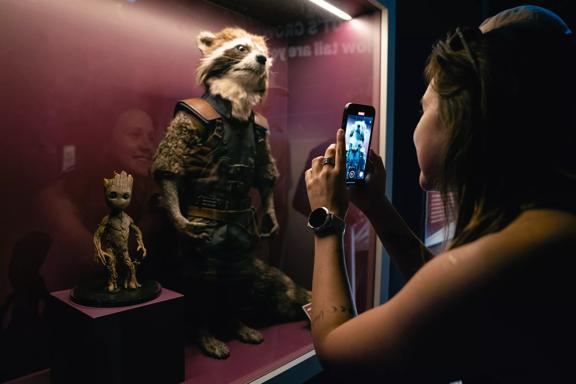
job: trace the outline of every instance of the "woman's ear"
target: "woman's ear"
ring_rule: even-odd
[[[208,50],[212,47],[215,37],[215,35],[211,32],[207,31],[203,31],[198,35],[197,40],[198,46],[202,53],[206,54]]]

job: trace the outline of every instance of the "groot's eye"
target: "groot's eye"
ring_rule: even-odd
[[[130,194],[128,193],[124,193],[123,196],[124,199],[128,199],[130,196]]]
[[[241,52],[245,52],[247,50],[246,46],[242,45],[238,45],[237,44],[236,49]]]
[[[110,192],[108,196],[113,199],[117,197],[117,193],[115,192]]]

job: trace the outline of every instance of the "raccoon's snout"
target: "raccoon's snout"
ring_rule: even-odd
[[[256,55],[256,60],[259,64],[263,65],[265,64],[267,60],[266,56],[262,55],[258,55],[257,57]]]

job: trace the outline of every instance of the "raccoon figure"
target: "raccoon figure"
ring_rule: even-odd
[[[155,155],[152,170],[154,177],[161,185],[164,205],[180,235],[178,262],[180,286],[193,309],[192,320],[195,331],[195,341],[205,354],[218,358],[227,358],[230,352],[222,337],[233,337],[248,343],[261,343],[264,339],[260,332],[244,324],[245,318],[255,307],[268,318],[278,322],[306,319],[301,306],[310,301],[310,292],[298,286],[280,270],[268,265],[252,254],[259,238],[271,236],[278,231],[273,199],[273,190],[278,171],[271,153],[266,118],[252,110],[265,96],[271,62],[265,40],[261,37],[237,28],[227,28],[217,33],[203,32],[198,35],[198,44],[203,56],[197,69],[197,81],[206,88],[202,98],[187,99],[177,104],[175,114]],[[263,213],[259,226],[249,194],[252,187],[259,192]]]

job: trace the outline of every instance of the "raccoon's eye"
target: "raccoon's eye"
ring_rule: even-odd
[[[236,49],[241,52],[245,52],[247,49],[247,47],[243,45],[238,45],[237,44]]]

